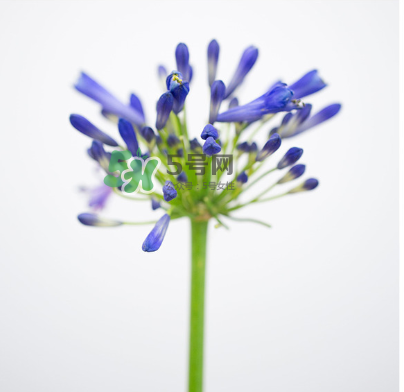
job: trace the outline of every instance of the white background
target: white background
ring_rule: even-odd
[[[90,141],[71,127],[67,119],[71,112],[83,114],[113,136],[117,129],[98,114],[98,106],[71,88],[80,70],[87,71],[124,100],[132,91],[141,95],[150,123],[154,123],[154,108],[160,92],[155,69],[160,62],[174,69],[174,48],[179,41],[189,45],[195,76],[188,99],[190,131],[196,136],[205,124],[208,108],[205,48],[212,37],[220,41],[221,53],[218,77],[228,82],[243,49],[252,43],[260,48],[260,58],[238,94],[243,104],[259,95],[278,77],[290,83],[312,68],[317,68],[330,86],[306,101],[313,103],[315,111],[332,102],[342,102],[343,109],[336,119],[284,143],[278,157],[291,146],[303,147],[309,175],[320,178],[320,186],[315,192],[297,195],[238,212],[240,217],[257,217],[274,225],[270,230],[250,224],[231,223],[231,231],[210,229],[207,287],[205,389],[209,392],[243,391],[316,392],[398,391],[398,2],[382,1],[150,2],[0,2],[0,80],[2,188],[0,210],[0,390],[5,391],[182,391],[186,389],[189,288],[189,243],[188,221],[172,221],[161,251],[145,255],[140,246],[151,227],[98,229],[81,226],[75,216],[87,210],[85,197],[76,190],[81,185],[97,185],[94,167],[84,152]],[[104,216],[145,221],[159,217],[161,212],[152,212],[147,205],[112,199]],[[260,135],[263,142],[268,129],[279,122],[279,117]]]

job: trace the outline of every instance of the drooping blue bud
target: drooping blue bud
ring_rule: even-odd
[[[228,108],[231,109],[236,107],[239,106],[239,102],[237,98],[235,97],[231,99],[229,103]]]
[[[244,170],[243,172],[238,175],[237,178],[237,182],[242,183],[240,184],[244,184],[247,183],[248,179],[248,175],[247,175]]]
[[[171,90],[171,92],[174,98],[173,111],[177,114],[181,112],[184,106],[186,98],[189,92],[189,83],[187,82],[182,83],[182,84]]]
[[[299,99],[305,97],[314,93],[322,89],[327,86],[324,82],[320,77],[317,70],[312,70],[306,74],[297,81],[289,86],[289,87],[294,93],[293,99]]]
[[[163,190],[164,200],[168,202],[176,198],[177,196],[177,191],[174,186],[172,182],[167,180],[165,183],[165,184],[162,189]]]
[[[304,174],[306,166],[303,164],[299,164],[292,167],[278,182],[278,184],[286,183],[287,182],[291,181],[300,177]]]
[[[170,222],[170,217],[167,213],[161,217],[152,230],[146,238],[142,246],[142,250],[146,252],[152,252],[157,251],[160,247],[163,241]]]
[[[245,152],[249,152],[250,148],[250,146],[248,142],[243,142],[239,144],[238,144],[236,148],[239,151],[243,153]]]
[[[179,43],[181,44],[178,44],[176,49],[175,54],[177,66],[178,71],[182,73],[183,74],[186,81],[190,81],[190,74],[191,72],[189,62],[189,52],[187,46],[183,43]]]
[[[116,147],[119,144],[115,140],[100,130],[84,117],[76,114],[72,114],[69,119],[73,127],[85,135],[95,140],[97,140],[107,145]]]
[[[257,59],[258,55],[258,49],[253,46],[249,46],[251,47],[246,48],[243,53],[237,68],[231,80],[226,89],[225,98],[229,97],[242,82],[255,63]]]
[[[295,147],[291,147],[293,148],[290,148],[279,162],[277,166],[278,169],[282,169],[292,165],[298,161],[302,155],[303,153],[303,149]]]
[[[166,92],[160,97],[157,103],[157,108],[156,129],[160,130],[164,128],[169,117],[171,110],[173,109],[174,99],[173,95],[169,92]]]
[[[201,144],[199,142],[195,137],[194,139],[190,140],[190,149],[193,151],[200,151],[202,148]]]
[[[187,176],[185,172],[181,172],[177,177],[177,179],[179,182],[186,183],[188,180]]]
[[[158,201],[154,198],[152,198],[151,201],[152,206],[152,210],[156,210],[161,207],[161,205],[159,201]]]
[[[136,95],[132,93],[130,97],[130,106],[134,109],[142,116],[143,120],[144,123],[145,121],[145,116],[142,104],[140,100]]]
[[[219,144],[217,144],[213,137],[208,137],[205,142],[202,149],[204,154],[211,156],[216,154],[220,152],[221,150],[221,148]]]
[[[172,148],[180,144],[180,140],[176,135],[172,134],[170,134],[167,139],[167,145]]]
[[[83,213],[78,215],[78,219],[82,224],[87,226],[104,227],[110,227],[119,226],[123,224],[123,222],[118,221],[105,218],[101,217],[96,214],[92,213]]]
[[[216,120],[220,107],[224,97],[225,91],[225,87],[224,83],[220,80],[216,80],[218,81],[214,81],[211,87],[210,113],[209,116],[209,123],[213,124]]]
[[[290,190],[288,193],[296,193],[305,191],[309,191],[314,189],[319,185],[319,181],[317,179],[313,178],[310,178],[308,179],[298,186]]]
[[[209,86],[213,86],[212,85],[216,78],[217,67],[219,55],[220,48],[218,42],[214,39],[209,43],[207,52],[208,62],[208,78]]]
[[[120,120],[119,118],[118,126],[119,132],[122,138],[127,146],[128,150],[132,153],[132,156],[136,157],[138,153],[139,145],[137,139],[136,134],[132,125],[129,121],[126,120],[121,118]]]
[[[143,127],[140,132],[142,136],[146,141],[146,142],[150,143],[154,140],[156,136],[152,128],[145,126],[147,127]]]
[[[205,126],[201,134],[201,138],[205,141],[208,137],[212,137],[216,140],[219,136],[217,129],[210,124],[209,124]]]
[[[262,149],[262,150],[258,152],[256,159],[256,161],[262,161],[271,155],[278,150],[281,145],[281,140],[280,136],[276,133],[271,136]]]

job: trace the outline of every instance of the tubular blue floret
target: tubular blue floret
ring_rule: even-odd
[[[156,136],[152,128],[147,126],[145,127],[143,127],[140,132],[142,136],[146,141],[146,142],[151,143],[156,137]]]
[[[169,92],[165,92],[167,93],[162,94],[157,103],[157,108],[156,129],[160,130],[165,127],[167,121],[174,104],[174,99],[173,95]]]
[[[216,78],[217,67],[219,56],[220,48],[218,42],[214,39],[209,43],[207,52],[208,62],[208,80],[209,86],[213,86],[212,85]]]
[[[100,130],[83,116],[76,114],[72,114],[69,119],[72,126],[77,130],[87,136],[95,140],[97,140],[107,145],[116,147],[118,144],[114,139]]]
[[[299,109],[303,106],[300,101],[292,99],[293,93],[286,85],[277,85],[277,86],[263,95],[248,104],[232,108],[218,115],[216,121],[221,122],[247,122],[251,123],[260,119],[267,114],[276,113],[283,111],[290,111],[294,109]]]
[[[163,185],[163,191],[164,199],[167,203],[168,202],[176,198],[177,196],[177,191],[174,186],[172,182],[167,180],[165,183],[164,187]]]
[[[110,227],[119,226],[123,224],[123,222],[118,221],[105,218],[101,217],[96,214],[92,213],[83,213],[78,215],[78,219],[82,224],[87,226],[104,227]]]
[[[176,135],[172,134],[170,134],[167,139],[167,145],[170,147],[174,147],[179,145],[180,144],[180,140]]]
[[[237,182],[242,183],[240,184],[244,184],[247,183],[248,179],[248,175],[247,175],[244,170],[243,172],[238,175],[237,178]]]
[[[213,124],[216,120],[220,107],[224,97],[225,91],[225,87],[224,83],[220,80],[216,80],[218,81],[214,81],[211,87],[210,113],[209,116],[209,123]]]
[[[246,140],[245,142],[239,143],[236,147],[236,149],[242,153],[247,152],[249,152],[250,148],[250,146],[248,142]]]
[[[237,68],[231,80],[226,89],[225,98],[228,98],[243,81],[245,77],[251,69],[255,63],[257,59],[258,55],[258,50],[255,46],[247,47],[243,53]]]
[[[146,238],[142,246],[142,250],[146,252],[152,252],[157,251],[160,247],[163,241],[170,222],[170,217],[167,213],[161,217],[152,230]]]
[[[292,189],[288,192],[289,194],[294,193],[302,192],[305,191],[309,191],[314,189],[319,185],[319,181],[317,179],[313,178],[309,178],[301,184],[296,187]]]
[[[194,139],[190,140],[190,149],[193,151],[200,151],[202,148],[201,144],[199,142],[195,137]]]
[[[122,138],[127,146],[128,150],[132,153],[132,156],[137,156],[138,152],[139,146],[134,128],[130,122],[126,120],[121,118],[120,120],[119,118],[118,126],[119,132]]]
[[[264,160],[275,152],[280,148],[281,144],[281,140],[280,136],[276,133],[275,132],[269,139],[264,146],[261,151],[259,151],[256,157],[256,161],[260,162]]]
[[[144,121],[141,113],[138,112],[131,107],[124,104],[102,86],[89,76],[83,72],[82,72],[76,84],[74,85],[75,89],[97,102],[101,105],[105,112],[114,114],[115,115],[126,119],[137,125],[142,125]]]
[[[221,151],[221,148],[219,144],[215,141],[213,137],[208,137],[205,142],[202,149],[204,154],[211,156],[217,154]]]
[[[94,140],[90,149],[90,153],[94,160],[96,160],[103,169],[107,172],[108,172],[109,165],[110,159],[110,153],[107,153],[104,148],[102,143],[96,140]]]
[[[187,81],[191,80],[190,79],[191,73],[192,72],[189,64],[189,54],[188,47],[183,43],[181,43],[177,45],[175,53],[176,60],[177,66],[178,71],[182,73],[184,75],[184,79]]]
[[[132,93],[130,97],[130,106],[139,113],[142,117],[143,123],[145,122],[145,116],[142,104],[138,96]]]
[[[184,106],[186,98],[189,92],[189,83],[187,82],[182,83],[182,84],[171,90],[171,92],[174,98],[173,111],[177,114],[181,112]]]
[[[320,77],[317,70],[312,70],[306,74],[297,81],[288,87],[294,92],[294,98],[299,99],[305,97],[314,93],[326,87],[327,86],[324,82]]]
[[[201,138],[204,140],[205,140],[209,137],[211,137],[216,140],[219,136],[219,134],[216,128],[210,124],[207,124],[204,128],[201,134]]]
[[[292,167],[278,182],[278,184],[289,182],[300,177],[304,174],[306,166],[303,164],[299,164]]]
[[[187,176],[185,172],[181,172],[177,177],[177,181],[184,183],[186,183],[188,180]]]
[[[302,155],[303,153],[303,149],[295,147],[291,147],[293,148],[290,148],[279,162],[277,166],[278,169],[282,169],[292,165],[298,161]]]
[[[156,210],[161,207],[161,205],[159,201],[158,201],[154,198],[151,199],[151,204],[152,210]]]
[[[248,149],[249,154],[256,154],[258,150],[258,147],[256,143],[254,141],[249,147],[249,151]]]
[[[89,196],[88,206],[94,211],[99,211],[105,208],[106,204],[108,201],[112,193],[112,188],[104,184],[102,184],[95,187],[89,188],[85,187],[81,187],[80,190],[88,194]]]

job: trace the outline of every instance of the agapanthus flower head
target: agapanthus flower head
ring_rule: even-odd
[[[157,251],[160,247],[165,237],[168,227],[170,221],[170,217],[167,213],[161,217],[152,230],[146,238],[142,246],[142,250],[146,252],[152,252]]]
[[[291,147],[277,164],[272,164],[265,170],[265,165],[281,146],[282,140],[302,133],[335,116],[341,108],[341,104],[331,104],[312,116],[312,105],[299,100],[325,88],[325,84],[316,71],[311,71],[291,85],[276,81],[266,92],[250,102],[240,105],[243,96],[233,96],[256,62],[259,50],[252,46],[245,49],[233,76],[224,79],[229,81],[227,86],[220,80],[216,79],[219,56],[219,43],[213,39],[208,46],[208,79],[210,91],[210,102],[198,111],[207,115],[209,109],[208,124],[196,133],[188,128],[186,107],[190,103],[195,92],[190,90],[193,69],[189,61],[190,55],[188,47],[182,42],[175,48],[175,63],[169,69],[177,69],[169,74],[164,66],[158,67],[158,76],[162,85],[163,94],[156,92],[156,132],[146,117],[142,103],[138,95],[132,94],[128,103],[123,103],[97,82],[86,74],[81,74],[75,88],[101,105],[102,114],[109,120],[117,124],[117,130],[124,143],[117,142],[114,135],[109,136],[82,116],[71,114],[70,121],[77,130],[93,139],[87,154],[105,174],[104,185],[88,191],[90,195],[90,209],[101,210],[109,198],[116,195],[135,200],[149,200],[152,210],[161,209],[168,212],[161,217],[143,243],[143,251],[152,252],[160,248],[170,221],[188,216],[194,223],[215,219],[218,227],[226,227],[226,219],[237,220],[236,212],[248,204],[265,202],[291,194],[315,189],[318,185],[318,179],[310,178],[287,192],[264,197],[267,193],[282,187],[286,183],[301,177],[305,172],[305,165],[297,163],[303,152],[301,148]],[[107,219],[93,213],[79,214],[79,221],[85,225],[105,227],[135,224],[148,224],[153,222],[130,222]],[[280,113],[284,113],[277,123],[272,125],[269,139],[260,150],[255,140],[259,140],[259,130]],[[289,167],[287,173],[269,183],[265,190],[257,195],[251,195],[259,181],[271,181],[271,173]],[[140,194],[133,197],[126,195],[131,190]],[[152,175],[145,170],[148,164],[154,171]],[[241,202],[239,198],[250,197],[250,201]],[[200,124],[206,124],[207,119],[200,118]],[[271,79],[268,74],[263,83]]]

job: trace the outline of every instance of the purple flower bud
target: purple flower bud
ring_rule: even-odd
[[[293,148],[290,148],[279,162],[277,166],[278,169],[282,169],[286,167],[290,166],[297,162],[299,160],[303,153],[303,149],[295,147],[291,147]]]
[[[299,99],[312,94],[322,89],[327,86],[320,77],[317,70],[312,70],[306,74],[297,81],[288,87],[294,92],[294,99]]]
[[[220,152],[221,151],[221,147],[216,142],[213,137],[208,137],[205,142],[202,149],[204,154],[211,156],[216,154]]]
[[[215,40],[213,40],[209,43],[207,52],[208,62],[208,78],[209,86],[213,86],[212,85],[216,78],[216,74],[219,55],[220,48],[218,42]]]
[[[190,149],[193,151],[198,151],[202,149],[202,147],[198,140],[195,138],[191,140],[190,141]]]
[[[186,98],[189,92],[189,82],[185,82],[183,83],[172,90],[171,91],[172,94],[174,98],[173,111],[177,114],[181,112],[184,106]]]
[[[156,136],[152,128],[145,126],[147,127],[143,127],[140,132],[143,138],[149,143],[150,143],[154,140]]]
[[[278,182],[278,184],[286,183],[287,182],[291,181],[300,177],[304,174],[306,168],[304,164],[299,164],[292,167]]]
[[[118,126],[119,132],[122,138],[125,142],[129,151],[132,153],[132,156],[136,156],[138,155],[139,145],[137,139],[136,134],[132,125],[129,121],[126,120],[121,118],[120,120],[119,118]]]
[[[159,99],[157,103],[157,108],[156,129],[160,130],[165,127],[167,121],[171,111],[173,109],[174,99],[173,95],[169,92],[165,92]]]
[[[142,250],[146,252],[152,252],[157,251],[160,247],[163,241],[170,222],[170,217],[167,213],[161,217],[152,230],[146,238],[142,246]]]
[[[178,71],[182,73],[183,74],[186,81],[189,81],[191,72],[189,62],[189,52],[187,46],[183,43],[179,43],[181,44],[178,44],[176,49],[175,54],[177,66]]]
[[[177,177],[177,179],[179,182],[186,183],[188,180],[187,176],[185,172],[181,172]]]
[[[237,98],[235,97],[231,99],[228,106],[228,109],[231,109],[236,107],[239,106],[239,103]]]
[[[135,110],[142,116],[143,122],[145,122],[145,117],[143,108],[142,104],[140,100],[136,95],[132,93],[130,97],[130,106]]]
[[[238,144],[236,148],[239,151],[243,153],[245,152],[249,152],[250,148],[249,143],[247,142],[243,142],[239,144]]]
[[[170,181],[166,181],[165,185],[163,186],[163,190],[164,200],[168,202],[176,198],[177,196],[177,192],[172,182]]]
[[[210,124],[209,124],[205,126],[201,134],[201,138],[205,141],[208,137],[212,137],[216,140],[219,136],[217,129]]]
[[[210,113],[209,116],[209,123],[213,124],[216,120],[220,107],[224,97],[225,91],[225,87],[224,83],[220,80],[216,80],[218,81],[214,81],[211,87]]]
[[[167,145],[170,147],[174,147],[181,143],[180,142],[179,138],[175,135],[174,134],[170,134],[167,139]]]
[[[152,206],[152,210],[156,210],[161,207],[161,205],[159,201],[158,201],[154,198],[151,199]]]
[[[110,227],[119,226],[123,224],[123,222],[118,221],[100,217],[96,214],[92,213],[83,213],[79,215],[78,214],[78,219],[82,224],[87,226],[104,227]]]
[[[84,117],[76,114],[72,114],[69,119],[73,127],[85,135],[95,140],[97,140],[107,145],[116,147],[119,144],[115,140],[100,130]]]
[[[239,174],[237,178],[237,182],[242,183],[240,184],[244,184],[247,183],[248,179],[248,175],[247,175],[244,170],[243,172]]]
[[[279,135],[275,133],[270,138],[266,143],[260,152],[258,152],[256,159],[256,161],[262,161],[272,154],[278,150],[281,145],[281,139]]]
[[[298,186],[292,189],[288,192],[289,194],[301,192],[305,191],[309,191],[314,189],[319,185],[319,181],[317,179],[313,178],[310,178]]]

